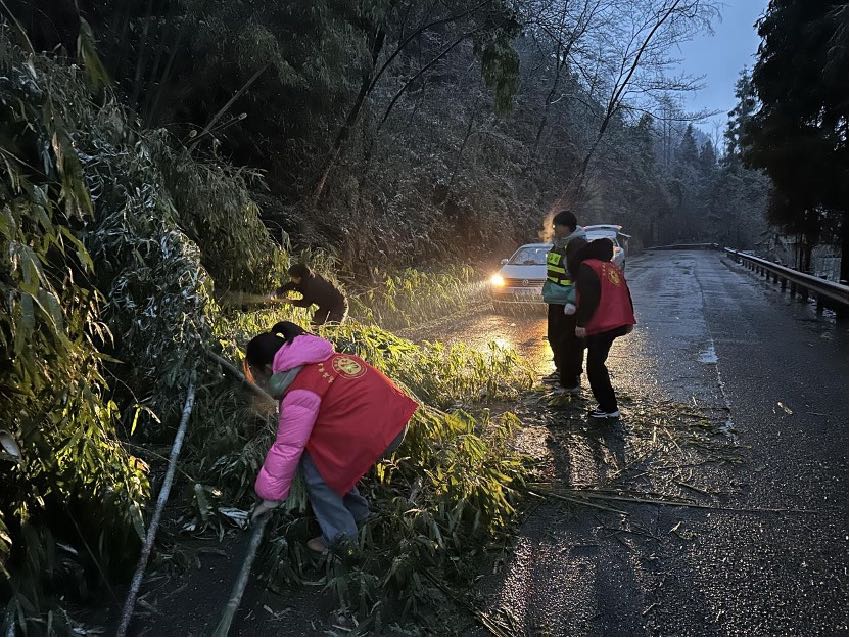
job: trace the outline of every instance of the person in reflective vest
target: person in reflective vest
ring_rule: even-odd
[[[580,391],[580,379],[584,347],[583,341],[575,336],[575,317],[571,314],[565,314],[565,310],[575,305],[575,289],[569,270],[569,266],[580,248],[586,245],[585,233],[577,224],[576,216],[571,211],[560,211],[553,219],[554,243],[547,257],[547,278],[542,290],[544,301],[549,305],[548,320],[548,337],[556,369],[553,378],[560,384],[562,391],[577,395]]]
[[[588,414],[593,419],[619,418],[620,414],[606,363],[612,345],[615,339],[631,332],[635,321],[631,296],[623,272],[610,260],[613,256],[613,241],[604,237],[589,243],[578,253],[574,269],[577,301],[575,335],[585,339],[587,350],[587,376],[598,407]]]

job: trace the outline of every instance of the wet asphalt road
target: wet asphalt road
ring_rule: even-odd
[[[627,272],[639,324],[633,334],[617,341],[609,361],[624,416],[619,423],[589,425],[583,416],[592,399],[587,389],[583,400],[528,407],[522,445],[543,460],[542,474],[551,489],[584,486],[623,498],[647,495],[666,500],[691,500],[716,510],[620,501],[605,501],[626,514],[544,499],[523,523],[513,553],[495,577],[485,579],[479,587],[489,613],[501,617],[514,633],[544,635],[848,635],[848,406],[847,333],[714,252],[660,252],[631,260]],[[552,369],[545,340],[545,316],[497,316],[486,312],[461,320],[444,338],[477,346],[497,337],[519,349],[544,373]]]

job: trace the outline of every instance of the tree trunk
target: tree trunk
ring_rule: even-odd
[[[351,130],[356,124],[365,101],[370,91],[378,59],[382,50],[386,34],[383,23],[376,33],[371,50],[371,63],[368,69],[364,69],[362,77],[360,90],[354,103],[350,109],[344,122],[338,132],[320,175],[316,182],[309,200],[311,208],[317,204],[323,193],[329,176],[339,157],[343,145],[348,138]]]
[[[477,108],[480,96],[481,95],[477,93],[470,112],[470,116],[463,140],[458,150],[454,164],[446,190],[446,194],[441,204],[445,205],[449,198],[457,176],[461,163],[463,154],[465,150],[469,139],[471,135],[477,113]]]

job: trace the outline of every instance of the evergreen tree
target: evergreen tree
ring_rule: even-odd
[[[716,168],[717,160],[716,152],[714,146],[710,141],[706,141],[701,148],[699,156],[699,163],[701,168],[704,173],[711,173]]]
[[[838,226],[845,243],[842,271],[846,278],[848,144],[847,3],[825,0],[772,0],[758,30],[762,40],[753,74],[753,83],[759,99],[758,110],[744,127],[745,158],[751,166],[764,169],[773,182],[774,190],[769,209],[770,220],[800,234],[806,239],[799,266],[808,269],[811,246],[821,239],[822,231],[828,226]]]
[[[736,85],[735,95],[737,100],[735,107],[728,112],[727,126],[724,134],[725,144],[724,161],[739,161],[742,150],[742,138],[745,128],[755,113],[757,101],[749,70],[745,68],[740,73]]]
[[[678,161],[687,165],[696,166],[699,162],[699,153],[693,127],[693,125],[689,124],[683,136],[678,149],[677,156]]]

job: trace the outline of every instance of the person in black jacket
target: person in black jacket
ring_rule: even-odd
[[[619,418],[620,414],[606,363],[611,348],[615,339],[631,332],[635,321],[631,296],[622,271],[610,261],[613,256],[613,242],[609,239],[598,239],[584,246],[578,253],[572,268],[577,294],[576,324],[575,331],[576,337],[585,339],[587,350],[586,370],[591,389],[599,405],[588,415],[595,419]]]
[[[289,269],[290,281],[277,289],[273,295],[277,297],[284,297],[284,303],[288,303],[298,307],[307,308],[317,304],[318,308],[313,317],[312,324],[315,328],[328,322],[340,324],[345,320],[348,310],[347,300],[342,292],[324,278],[316,274],[306,264],[294,264]],[[290,291],[302,293],[302,299],[297,300],[287,299],[286,295]]]

